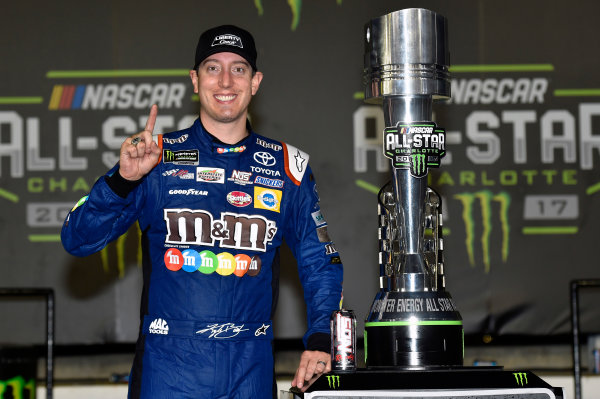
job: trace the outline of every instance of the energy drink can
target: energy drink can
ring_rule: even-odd
[[[352,310],[341,309],[332,312],[330,319],[332,368],[333,371],[356,371],[356,318]]]

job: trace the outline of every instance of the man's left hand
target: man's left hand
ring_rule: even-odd
[[[331,371],[331,357],[329,353],[318,351],[309,351],[307,350],[302,353],[299,365],[291,385],[299,388],[303,393],[322,373],[327,373]]]

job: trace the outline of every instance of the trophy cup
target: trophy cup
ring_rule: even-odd
[[[432,101],[450,98],[449,55],[447,47],[447,23],[444,17],[426,9],[403,9],[372,20],[365,27],[365,53],[364,58],[365,102],[383,105],[385,127],[383,149],[385,156],[391,159],[394,180],[382,187],[378,195],[380,287],[365,322],[365,359],[367,368],[403,368],[412,369],[459,366],[463,363],[463,332],[462,319],[445,287],[443,252],[441,196],[427,186],[428,167],[438,167],[445,152],[445,132],[432,121]]]
[[[445,287],[443,253],[441,196],[427,186],[428,167],[438,167],[445,153],[445,132],[432,121],[433,100],[450,98],[450,84],[448,71],[447,24],[444,17],[426,9],[407,9],[393,12],[372,20],[365,27],[365,101],[383,105],[385,124],[383,151],[393,165],[393,179],[380,190],[378,197],[380,286],[366,319],[364,333],[366,369],[354,368],[354,364],[344,364],[321,376],[304,392],[293,388],[282,397],[297,399],[354,398],[511,398],[561,399],[565,397],[562,388],[554,388],[528,370],[506,371],[498,366],[463,367],[464,336],[462,319]],[[344,337],[334,349],[342,352],[352,347],[352,313],[334,312],[334,316],[345,316],[345,323],[338,320],[333,324],[332,336]]]

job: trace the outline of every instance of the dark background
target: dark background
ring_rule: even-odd
[[[186,90],[181,107],[159,109],[164,132],[189,125],[197,111],[188,76],[198,35],[209,27],[230,22],[252,31],[258,45],[258,67],[266,75],[251,108],[252,123],[259,133],[285,141],[310,153],[325,216],[345,266],[344,305],[356,311],[360,328],[378,288],[376,195],[360,182],[380,187],[392,176],[376,169],[376,151],[368,151],[366,172],[355,169],[355,152],[362,148],[353,135],[364,126],[372,139],[380,130],[381,118],[360,118],[363,113],[379,115],[380,111],[362,103],[363,25],[371,19],[396,10],[412,7],[428,8],[448,18],[453,80],[544,79],[549,83],[542,103],[444,103],[435,106],[436,121],[454,137],[440,170],[431,171],[432,185],[444,196],[447,286],[463,315],[466,334],[479,334],[551,337],[569,332],[569,283],[572,279],[598,277],[596,257],[599,233],[598,150],[594,148],[591,165],[582,164],[581,132],[586,128],[600,137],[598,91],[563,97],[561,89],[600,89],[597,18],[600,7],[595,1],[411,1],[307,0],[288,4],[288,0],[249,0],[140,2],[126,1],[12,2],[4,5],[0,18],[0,242],[1,248],[0,287],[50,287],[56,291],[57,344],[131,343],[137,335],[141,271],[138,265],[137,231],[134,227],[119,245],[112,244],[102,253],[78,260],[64,252],[58,238],[63,215],[109,167],[105,152],[114,155],[123,138],[142,129],[149,108],[51,109],[51,97],[57,85],[185,84]],[[1,320],[0,342],[20,343],[43,341],[43,303],[26,300],[0,301]],[[305,329],[303,300],[290,253],[284,250],[280,300],[275,329],[277,338],[300,338]],[[504,119],[507,111],[533,112],[534,119],[526,124],[527,161],[518,164],[514,157],[514,126]],[[534,195],[551,195],[549,202],[567,194],[577,213],[564,219],[559,213],[562,202],[533,203],[537,210],[544,205],[545,219],[525,219],[525,198]],[[588,293],[582,296],[582,330],[600,332],[596,295]],[[130,77],[53,77],[52,71],[139,71]],[[466,72],[460,68],[469,65],[514,65],[518,71]],[[471,158],[469,152],[490,150],[484,137],[496,137],[497,157]],[[542,158],[542,137],[562,143],[550,160]],[[144,70],[176,70],[169,76],[140,76]],[[134,127],[115,130],[117,137],[111,139],[109,127],[124,120]],[[471,215],[465,213],[461,198],[474,197]],[[504,223],[498,195],[510,199]],[[95,148],[89,149],[77,139],[97,137]],[[459,179],[467,171],[476,176],[473,185]],[[54,159],[43,171],[33,159]],[[499,122],[469,124],[478,116]],[[473,243],[466,243],[469,222],[473,227]],[[488,238],[482,241],[485,226],[491,228]],[[486,203],[491,213],[484,224]],[[589,107],[596,116],[584,116]],[[546,66],[525,70],[530,64]],[[530,227],[547,228],[531,233]],[[484,261],[488,243],[489,261]],[[506,238],[501,228],[510,229]]]

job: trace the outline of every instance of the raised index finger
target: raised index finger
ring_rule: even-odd
[[[149,132],[152,133],[154,128],[157,116],[158,110],[157,104],[153,104],[151,108],[149,116],[144,130]]]

